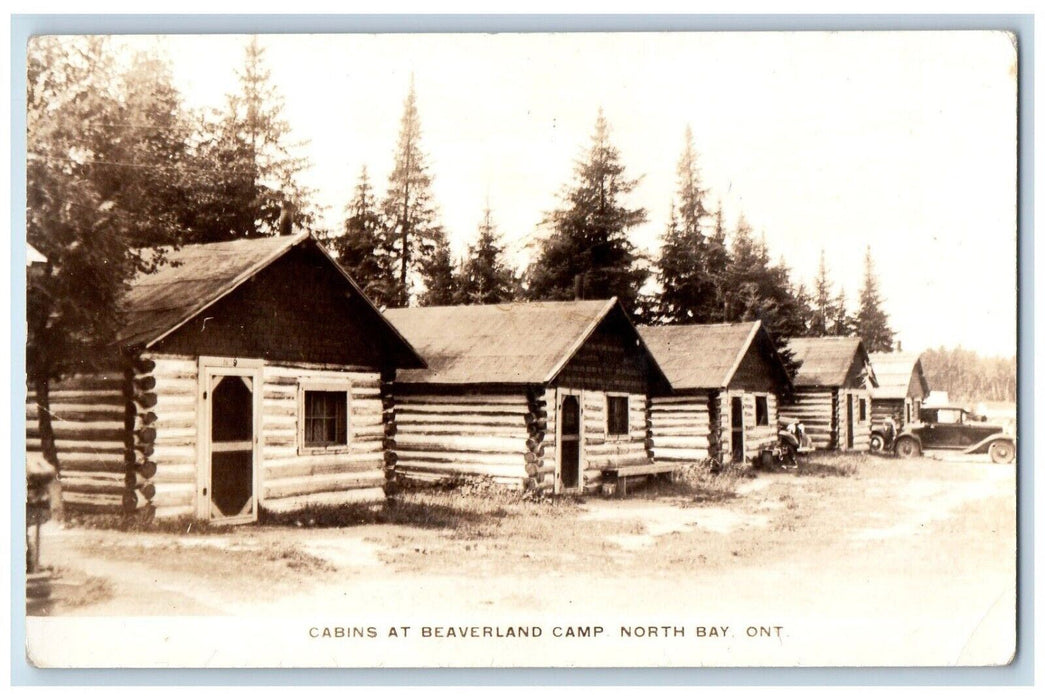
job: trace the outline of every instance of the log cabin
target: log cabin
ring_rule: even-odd
[[[486,476],[503,485],[558,493],[588,491],[634,476],[645,476],[658,470],[647,451],[647,403],[650,392],[667,391],[668,383],[619,302],[614,299],[394,309],[386,315],[428,364],[426,369],[403,370],[396,376],[396,476],[409,480],[443,480],[462,475]]]
[[[871,422],[870,401],[871,390],[878,385],[874,370],[861,338],[835,336],[814,338],[793,338],[787,342],[800,366],[793,381],[795,388],[794,401],[781,408],[781,416],[785,421],[797,420],[802,422],[815,449],[869,451]]]
[[[929,386],[921,365],[920,357],[917,353],[897,352],[871,353],[870,358],[879,385],[873,389],[871,399],[871,414],[873,424],[879,424],[891,416],[899,428],[917,419],[923,402],[930,392]]]
[[[157,518],[196,518],[232,524],[256,520],[261,509],[280,513],[318,506],[384,502],[385,464],[391,461],[391,381],[397,368],[424,368],[424,362],[318,242],[305,234],[185,246],[166,251],[158,270],[134,278],[121,302],[124,321],[102,370],[79,373],[51,386],[49,401],[59,458],[64,508],[74,511],[115,512],[141,511]],[[30,392],[27,409],[29,450],[40,449],[37,397]]]
[[[639,327],[640,333],[671,384],[671,394],[651,397],[651,450],[655,461],[695,462],[711,457],[722,463],[748,463],[764,448],[777,440],[778,407],[781,396],[789,394],[792,388],[790,379],[771,338],[759,321],[742,323],[702,324]]]

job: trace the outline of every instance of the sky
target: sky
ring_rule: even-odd
[[[799,281],[811,285],[823,249],[831,278],[854,308],[862,281],[865,247],[871,245],[886,310],[905,351],[959,345],[988,355],[1013,355],[1016,347],[1016,51],[1007,34],[979,32],[723,33],[384,35],[265,35],[260,38],[273,81],[285,99],[285,116],[311,165],[301,179],[316,190],[330,228],[338,226],[364,164],[381,194],[392,164],[403,104],[413,75],[435,199],[455,253],[464,255],[487,203],[517,265],[529,261],[544,213],[552,209],[588,144],[599,108],[603,109],[627,173],[642,180],[627,202],[648,209],[649,221],[630,233],[638,248],[655,255],[676,187],[675,174],[686,125],[692,129],[703,178],[713,204],[720,202],[730,226],[742,214]],[[126,40],[164,49],[188,105],[217,107],[235,87],[246,36],[169,36]]]

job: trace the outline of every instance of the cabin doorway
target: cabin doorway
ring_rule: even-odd
[[[259,367],[242,367],[238,361],[231,367],[205,367],[200,375],[204,390],[202,394],[199,450],[201,454],[201,472],[198,514],[205,519],[229,523],[250,522],[257,519],[258,488],[259,484],[258,435],[260,396],[262,379]]]
[[[739,464],[744,462],[744,437],[743,406],[742,397],[738,396],[731,397],[731,433],[732,461]]]
[[[847,449],[852,449],[854,446],[854,398],[852,394],[846,394],[846,445]]]
[[[580,465],[581,421],[579,396],[568,394],[563,396],[559,412],[560,436],[559,460],[560,480],[563,489],[577,489],[580,485]]]

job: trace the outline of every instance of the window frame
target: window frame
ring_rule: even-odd
[[[867,422],[868,418],[868,399],[865,397],[859,397],[858,420],[859,423]]]
[[[626,393],[616,392],[607,392],[605,395],[605,434],[607,440],[622,441],[630,439],[631,426],[630,423],[630,395]],[[625,430],[622,432],[613,432],[611,422],[611,411],[610,406],[613,400],[621,400],[622,398],[624,402],[624,416]]]
[[[769,394],[754,394],[755,427],[770,426]],[[764,415],[764,421],[759,421],[759,404],[761,400],[765,408]]]
[[[309,378],[302,378],[298,380],[296,428],[297,440],[297,453],[301,455],[334,454],[346,452],[351,449],[353,441],[352,418],[352,387],[350,382],[346,380]],[[345,444],[337,443],[319,445],[312,445],[306,444],[306,411],[307,407],[305,395],[309,392],[344,393],[345,397]]]

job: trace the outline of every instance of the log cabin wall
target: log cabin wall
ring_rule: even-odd
[[[602,486],[604,469],[650,464],[653,460],[647,450],[647,396],[641,393],[610,392],[564,386],[559,386],[555,388],[556,406],[560,404],[562,396],[572,394],[580,397],[582,425],[581,472],[581,489],[585,491],[596,491]],[[628,432],[617,436],[609,434],[607,409],[609,396],[626,397],[628,401]],[[556,450],[548,448],[554,446],[554,430],[548,430],[552,438],[551,443],[545,445],[545,460],[549,454],[553,455],[551,467],[554,474]]]
[[[903,426],[905,423],[906,406],[910,405],[910,399],[899,399],[873,398],[871,401],[871,416],[872,424],[880,424],[890,417],[894,420],[898,428]]]
[[[840,404],[836,399],[837,390],[829,388],[810,388],[800,387],[795,390],[793,402],[779,408],[779,413],[782,419],[789,422],[797,420],[803,423],[806,432],[816,449],[835,449],[838,437],[837,428],[838,424],[837,409]]]
[[[155,516],[159,518],[192,517],[196,515],[198,462],[197,443],[199,417],[197,412],[198,364],[196,357],[148,354],[138,360],[134,382],[141,388],[151,387],[149,391],[138,395],[128,406],[134,417],[134,462],[129,468],[143,474],[153,474],[154,496],[138,506],[150,505],[155,508]]]
[[[838,431],[840,437],[838,443],[840,449],[846,451],[869,451],[870,445],[870,432],[872,415],[870,393],[867,389],[841,389],[838,391],[839,399],[838,404],[839,408]],[[852,397],[853,407],[853,446],[848,448],[848,423],[847,416],[849,395]],[[863,418],[861,420],[861,401],[864,407]]]
[[[772,446],[778,440],[778,403],[776,395],[771,393],[754,393],[744,392],[742,396],[744,421],[744,453],[745,461],[749,463],[758,456],[763,449]],[[760,426],[757,421],[756,401],[760,397],[765,397],[767,406],[767,420]]]
[[[695,462],[708,458],[711,447],[712,419],[710,408],[711,397],[708,392],[696,392],[692,394],[656,397],[651,400],[650,413],[652,456],[656,462]],[[728,448],[728,437],[723,431],[719,436]]]
[[[71,511],[86,512],[121,512],[126,497],[135,492],[135,485],[128,484],[127,465],[129,443],[127,402],[131,390],[128,375],[122,370],[79,374],[50,384],[50,414],[59,460],[63,507]],[[40,410],[34,388],[28,387],[26,402],[26,452],[42,452],[38,423]]]
[[[384,502],[386,428],[382,396],[382,379],[379,371],[352,370],[300,363],[266,363],[263,370],[262,460],[260,507],[270,512],[283,513],[316,506],[336,506],[359,503],[368,504]],[[305,446],[303,429],[304,393],[308,390],[345,392],[348,403],[347,426],[347,444],[320,448]]]
[[[548,480],[548,461],[542,462],[540,453],[549,432],[554,446],[554,431],[542,430],[541,421],[548,418],[534,414],[545,400],[543,392],[522,389],[458,390],[441,391],[433,386],[396,385],[395,412],[396,429],[395,442],[396,460],[395,475],[417,480],[436,480],[465,475],[491,477],[498,483],[519,488],[525,487],[532,476],[543,483]]]

